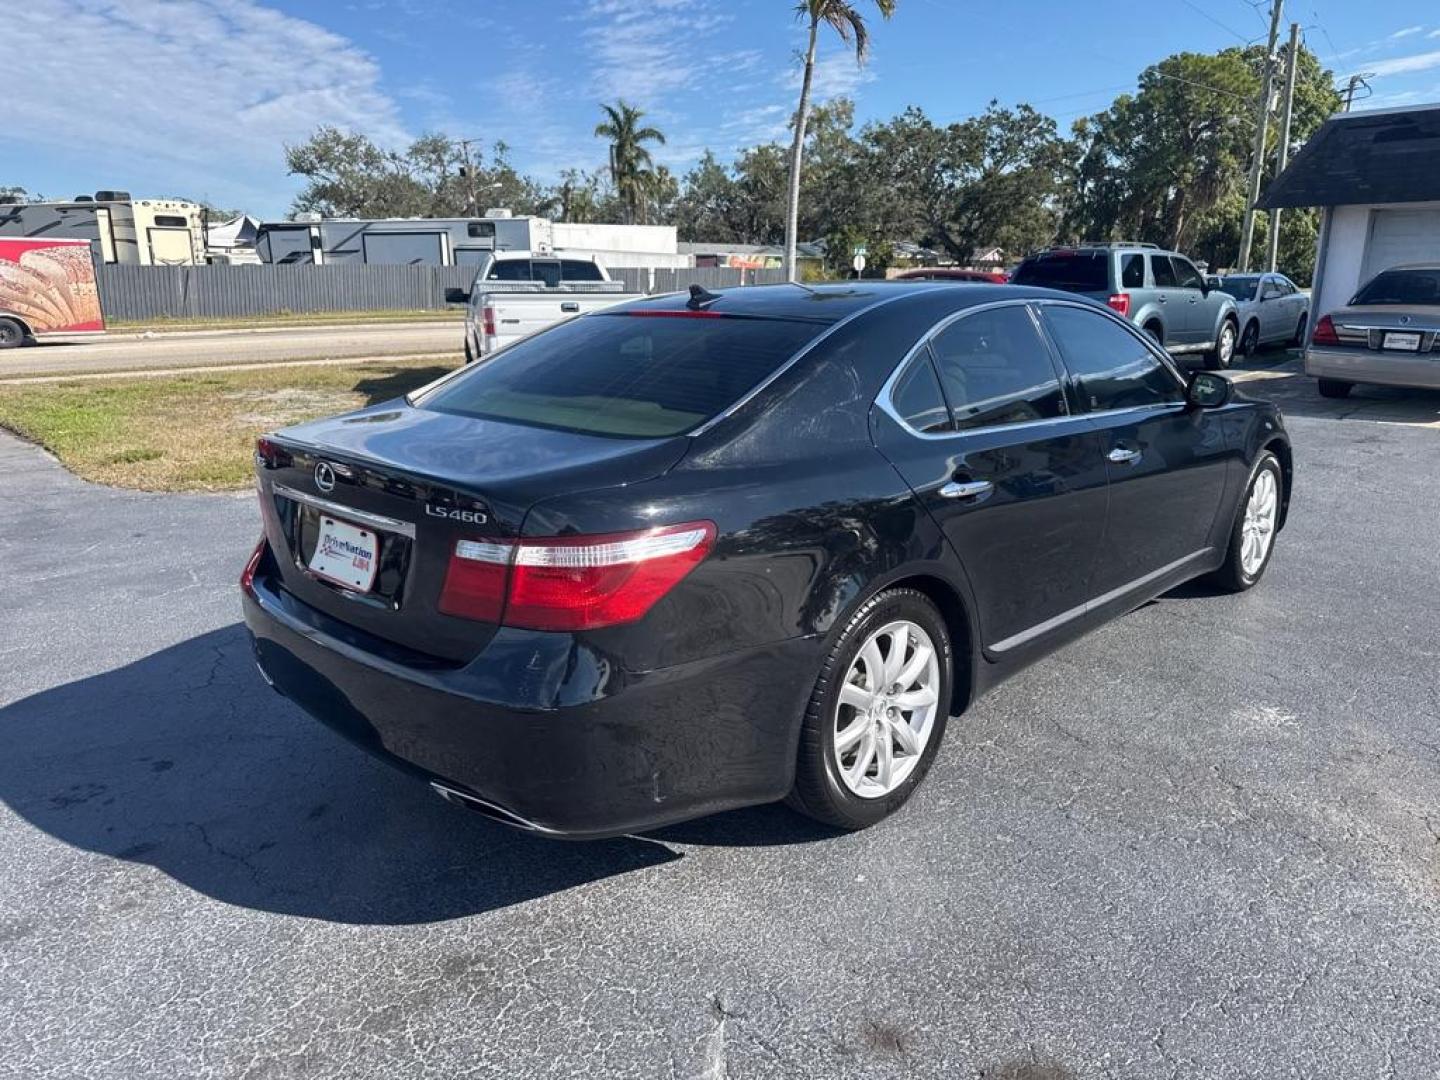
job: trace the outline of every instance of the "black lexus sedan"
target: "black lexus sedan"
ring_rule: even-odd
[[[841,286],[782,285],[649,298],[562,323],[400,399],[262,437],[256,452],[264,535],[242,575],[243,605],[261,670],[277,690],[355,742],[418,774],[449,800],[538,833],[583,837],[623,834],[742,805],[781,800],[840,828],[868,827],[903,804],[935,760],[948,721],[991,685],[1086,631],[1200,574],[1227,590],[1247,590],[1262,577],[1288,508],[1291,446],[1276,408],[1236,396],[1223,376],[1201,372],[1186,380],[1153,341],[1102,306],[1064,294],[1015,286],[856,282]]]

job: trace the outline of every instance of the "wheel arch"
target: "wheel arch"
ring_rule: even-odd
[[[1281,504],[1277,530],[1283,527],[1288,516],[1293,475],[1293,452],[1288,440],[1278,436],[1273,436],[1261,446],[1262,452],[1269,451],[1275,455],[1280,464],[1282,480]]]
[[[6,319],[17,323],[20,327],[23,337],[29,339],[33,340],[35,336],[34,330],[25,317],[7,309],[0,308],[0,318]]]

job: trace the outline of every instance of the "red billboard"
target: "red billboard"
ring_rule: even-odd
[[[104,325],[90,245],[88,241],[0,237],[0,315],[17,318],[35,335],[103,331]]]

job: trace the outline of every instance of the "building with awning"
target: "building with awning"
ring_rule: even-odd
[[[1318,315],[1346,304],[1362,284],[1381,271],[1397,265],[1440,262],[1440,103],[1338,114],[1321,126],[1280,175],[1269,186],[1257,206],[1265,210],[1317,207],[1322,211],[1312,292],[1312,310]]]

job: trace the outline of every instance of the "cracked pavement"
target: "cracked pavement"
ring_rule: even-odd
[[[753,1077],[1215,1078],[1436,1077],[1440,1068],[1440,606],[1435,601],[1440,488],[1433,396],[1416,405],[1416,427],[1291,410],[1299,482],[1293,513],[1263,586],[1238,598],[1187,586],[1036,665],[952,724],[931,777],[901,815],[863,835],[832,836],[776,807],[737,812],[635,838],[576,845],[523,836],[449,806],[303,716],[261,683],[239,625],[235,581],[259,528],[252,496],[131,494],[82,484],[33,447],[0,436],[0,1066],[2,1078]]]

